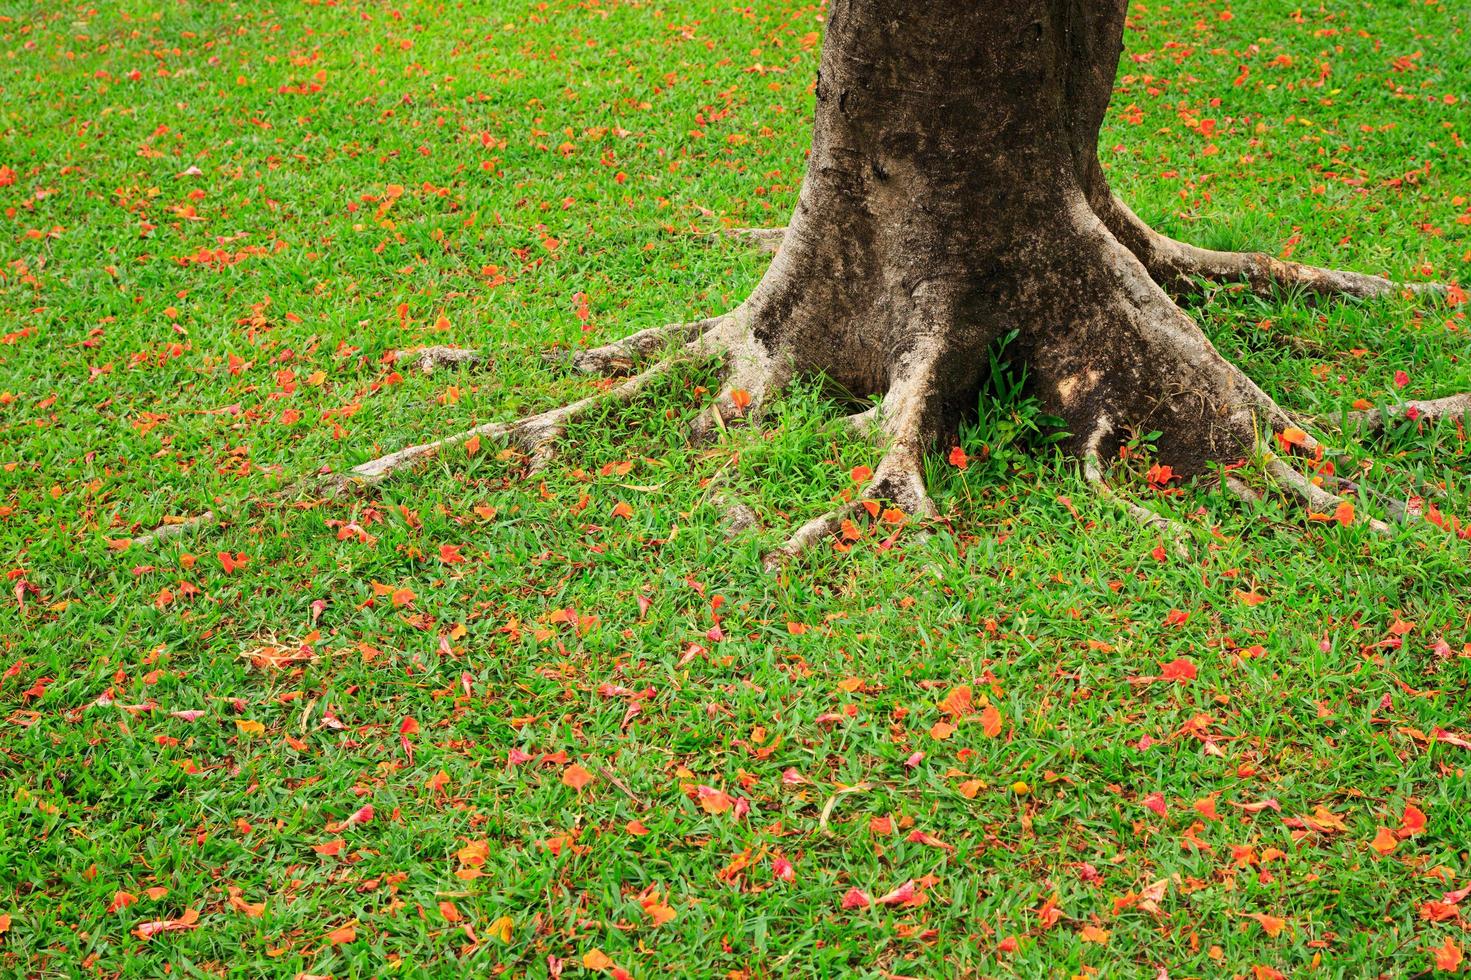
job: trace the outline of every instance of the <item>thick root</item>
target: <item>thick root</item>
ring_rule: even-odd
[[[571,364],[577,372],[610,376],[631,374],[639,360],[662,352],[672,345],[688,343],[705,334],[717,329],[723,324],[725,317],[717,317],[699,321],[676,323],[645,329],[603,346],[575,352],[571,355]],[[554,358],[560,355],[555,352],[547,356]]]
[[[875,255],[827,251],[843,236],[773,229],[728,232],[761,243],[787,242],[751,299],[723,317],[647,329],[613,343],[570,355],[578,371],[620,376],[596,394],[515,421],[488,423],[370,460],[340,475],[307,478],[290,492],[313,498],[376,487],[396,474],[474,439],[508,443],[523,452],[533,473],[550,463],[569,423],[597,407],[630,401],[678,364],[717,354],[725,358],[722,388],[694,424],[696,438],[757,420],[794,373],[821,374],[857,398],[883,393],[882,403],[845,419],[847,430],[885,447],[878,468],[853,499],[799,527],[763,561],[772,571],[865,517],[877,499],[891,503],[909,518],[931,519],[937,512],[924,484],[923,457],[975,404],[993,343],[1009,331],[1041,407],[1073,434],[1063,446],[1082,461],[1084,477],[1098,495],[1186,558],[1191,529],[1109,485],[1102,461],[1140,432],[1158,431],[1158,457],[1184,478],[1258,454],[1263,433],[1275,433],[1284,450],[1321,460],[1330,452],[1215,348],[1151,276],[1167,270],[1170,283],[1199,276],[1263,287],[1295,286],[1320,295],[1380,296],[1401,288],[1383,279],[1195,248],[1158,236],[1119,205],[1136,240],[1127,242],[1088,208],[1069,212],[1073,230],[1052,228],[1017,263],[1001,263],[1002,274],[919,264],[873,294]],[[1282,489],[1305,503],[1311,519],[1353,521],[1347,500],[1270,455],[1265,469]],[[1439,419],[1471,414],[1471,393],[1347,416],[1347,422],[1378,430],[1397,418]],[[399,354],[424,371],[484,363],[477,353],[445,346]],[[149,546],[218,520],[216,511],[143,534],[132,543]],[[708,495],[737,530],[757,523],[753,509],[718,497],[715,480]],[[1222,478],[1225,491],[1245,499],[1256,495],[1237,475]],[[1331,488],[1372,497],[1375,491],[1324,473]],[[1409,505],[1374,498],[1400,520],[1413,517]],[[640,360],[668,354],[637,374]],[[1383,534],[1389,526],[1370,518],[1367,525]]]
[[[1419,422],[1434,423],[1444,419],[1465,419],[1471,416],[1471,392],[1431,400],[1409,401],[1383,410],[1374,409],[1346,414],[1344,420],[1344,428],[1358,428],[1374,433],[1381,432],[1393,422],[1406,418]]]
[[[1279,259],[1260,252],[1223,252],[1204,249],[1165,238],[1159,247],[1161,267],[1150,269],[1156,275],[1169,270],[1171,280],[1178,286],[1194,278],[1222,284],[1244,284],[1256,295],[1268,297],[1279,291],[1299,291],[1320,298],[1346,297],[1357,299],[1371,299],[1407,293],[1414,295],[1442,295],[1447,287],[1436,283],[1400,283],[1381,277],[1348,270],[1327,269]]]
[[[1267,472],[1281,488],[1296,498],[1307,508],[1309,519],[1324,520],[1333,519],[1342,505],[1351,504],[1346,498],[1323,489],[1280,459],[1272,456],[1267,463]],[[1365,524],[1378,534],[1390,534],[1390,528],[1386,523],[1375,518],[1368,518]]]
[[[729,423],[755,424],[761,418],[767,402],[785,386],[790,376],[789,366],[770,355],[745,332],[743,321],[739,321],[727,332],[732,335],[721,340],[726,356],[724,381],[718,394],[696,420],[691,435],[697,442],[708,439],[717,431],[724,431]]]
[[[425,374],[431,374],[438,369],[450,367],[480,367],[488,361],[481,353],[472,350],[440,345],[395,352],[395,363],[409,360],[416,369]]]
[[[1082,263],[1069,272],[1069,292],[1046,296],[1029,315],[1039,322],[1070,322],[1069,329],[1042,331],[1022,339],[1020,351],[1032,369],[1033,382],[1047,412],[1063,419],[1071,435],[1068,448],[1082,461],[1092,454],[1105,459],[1133,433],[1160,431],[1155,451],[1182,478],[1203,474],[1219,463],[1230,463],[1252,454],[1261,430],[1282,432],[1293,426],[1290,416],[1241,370],[1221,356],[1195,322],[1152,279],[1143,265],[1097,221],[1082,221],[1083,248],[1096,247],[1099,259]]]
[[[1227,474],[1222,478],[1221,486],[1226,492],[1241,502],[1249,504],[1255,504],[1261,501],[1261,495],[1246,483],[1234,475]]]
[[[1179,296],[1196,292],[1198,279],[1220,284],[1243,284],[1256,294],[1267,298],[1282,290],[1295,290],[1319,298],[1343,297],[1366,300],[1405,293],[1421,296],[1445,296],[1449,287],[1439,283],[1398,283],[1382,277],[1352,271],[1327,269],[1279,259],[1260,252],[1224,252],[1202,248],[1167,237],[1146,224],[1118,196],[1109,194],[1099,208],[1099,214],[1114,235],[1137,256],[1157,283]]]
[[[545,467],[555,456],[555,444],[564,434],[567,423],[599,405],[624,403],[639,395],[652,381],[667,374],[676,366],[726,349],[732,331],[730,317],[721,317],[690,324],[677,324],[639,332],[623,341],[624,350],[634,354],[660,349],[676,337],[692,337],[678,351],[640,373],[604,391],[535,415],[508,423],[487,423],[432,442],[406,448],[359,465],[342,478],[343,484],[355,486],[374,486],[398,471],[476,437],[509,443],[522,449],[530,458],[533,472]]]
[[[769,573],[778,573],[791,561],[821,542],[831,537],[841,529],[844,523],[853,520],[861,513],[860,502],[854,501],[833,509],[804,524],[791,534],[781,546],[766,554],[763,559],[763,567]]]
[[[872,439],[882,431],[881,424],[882,419],[880,405],[875,405],[868,409],[845,417],[841,420],[843,424],[852,435],[865,439]]]
[[[1407,503],[1389,496],[1348,478],[1326,473],[1319,474],[1317,478],[1332,486],[1336,492],[1325,490],[1280,460],[1275,460],[1268,465],[1268,471],[1289,494],[1308,506],[1310,517],[1321,520],[1333,515],[1339,506],[1347,497],[1372,498],[1398,523],[1412,523],[1419,515]],[[1233,497],[1249,505],[1259,504],[1263,498],[1260,492],[1235,475],[1227,474],[1222,481],[1222,488]],[[1380,533],[1388,530],[1388,525],[1371,519],[1370,526]]]
[[[763,252],[774,253],[778,251],[785,236],[786,229],[782,227],[773,228],[730,228],[714,234],[712,238],[725,238],[732,239],[754,246]]]

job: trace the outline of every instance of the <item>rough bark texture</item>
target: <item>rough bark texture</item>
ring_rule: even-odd
[[[764,404],[795,374],[822,375],[856,398],[880,398],[877,407],[854,418],[856,430],[881,439],[888,449],[863,496],[888,499],[912,514],[929,514],[920,460],[977,404],[991,344],[1009,333],[1048,412],[1063,419],[1088,478],[1127,515],[1169,535],[1179,528],[1107,489],[1102,465],[1133,432],[1158,430],[1160,457],[1182,475],[1249,456],[1293,424],[1285,411],[1219,353],[1171,298],[1205,278],[1265,291],[1284,286],[1323,296],[1373,297],[1404,288],[1378,277],[1306,267],[1261,255],[1212,252],[1158,235],[1110,191],[1096,149],[1122,49],[1127,0],[832,0],[822,52],[809,168],[788,227],[733,231],[776,254],[766,274],[742,306],[714,320],[644,330],[614,344],[573,355],[576,369],[607,374],[631,373],[639,361],[671,348],[680,356],[723,355],[726,381],[700,426],[760,418]],[[338,482],[369,486],[473,434],[504,438],[541,465],[566,422],[600,401],[631,398],[674,360],[666,360],[603,393],[517,422],[492,424],[362,464]],[[795,555],[860,513],[855,502],[802,526],[772,558]],[[1339,499],[1277,460],[1266,467],[1284,490],[1320,511]],[[469,353],[437,347],[418,355],[423,370],[470,361]],[[1459,396],[1403,409],[1436,417],[1471,407]],[[1297,431],[1288,442],[1311,454],[1321,447]],[[1387,421],[1376,413],[1359,420],[1371,429]]]

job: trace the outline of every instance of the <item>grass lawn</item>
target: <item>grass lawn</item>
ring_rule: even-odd
[[[1471,557],[1468,435],[1456,421],[1345,445],[1370,486],[1401,499],[1434,485],[1443,528],[1421,523],[1386,536],[1305,517],[1256,473],[1266,499],[1247,509],[1204,485],[1150,484],[1148,432],[1116,480],[1193,529],[1188,561],[1122,518],[1054,454],[1016,368],[1000,371],[956,467],[936,453],[930,483],[944,516],[929,537],[883,524],[768,577],[758,559],[794,524],[827,510],[877,454],[844,435],[834,395],[809,384],[789,392],[770,427],[690,446],[684,428],[711,395],[713,365],[675,372],[649,398],[573,425],[561,460],[528,478],[525,458],[490,444],[454,452],[369,496],[320,501],[291,490],[306,475],[594,391],[598,383],[538,355],[729,309],[758,281],[768,257],[709,231],[784,222],[802,179],[823,8],[781,0],[743,6],[699,0],[72,4],[46,0],[0,6],[0,688],[0,974],[21,977],[716,976],[1410,976],[1458,961],[1471,874]],[[1209,246],[1244,247],[1411,280],[1471,280],[1471,9],[1466,1],[1177,0],[1137,5],[1102,148],[1116,188],[1163,231]],[[1324,420],[1351,405],[1471,390],[1467,308],[1401,299],[1331,306],[1214,290],[1191,307],[1216,344],[1282,403]],[[491,368],[418,374],[391,352],[445,342],[489,352]],[[728,541],[707,483],[718,476],[757,509],[760,528]],[[143,549],[128,538],[209,508],[226,525]]]

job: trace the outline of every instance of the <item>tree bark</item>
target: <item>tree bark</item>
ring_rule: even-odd
[[[743,309],[750,341],[736,345],[738,387],[761,400],[793,372],[822,373],[856,395],[884,395],[883,426],[897,447],[915,453],[952,433],[963,411],[975,405],[991,343],[1011,331],[1048,410],[1066,421],[1074,452],[1106,456],[1135,429],[1164,431],[1162,447],[1179,473],[1198,471],[1212,460],[1235,460],[1251,449],[1260,424],[1283,426],[1288,420],[1263,392],[1227,363],[1154,281],[1140,257],[1151,243],[1117,209],[1098,162],[1096,145],[1122,47],[1125,11],[1123,0],[1016,0],[1003,4],[900,0],[839,0],[831,8],[816,90],[817,106],[809,169],[796,210],[769,271]]]

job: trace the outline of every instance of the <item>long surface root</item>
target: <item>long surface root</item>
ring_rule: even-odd
[[[509,422],[485,423],[433,441],[404,448],[355,466],[345,474],[329,474],[304,480],[295,486],[295,492],[312,496],[333,496],[374,488],[402,470],[434,457],[444,450],[464,444],[474,438],[512,444],[527,454],[529,472],[538,472],[555,458],[556,444],[562,437],[569,422],[597,406],[627,402],[637,396],[654,380],[666,374],[675,366],[704,351],[699,344],[689,343],[680,354],[656,363],[645,371],[608,389],[547,411]],[[132,539],[131,545],[148,547],[216,523],[219,517],[213,510],[193,517],[165,524]]]
[[[1298,290],[1318,298],[1346,297],[1356,299],[1372,299],[1406,292],[1418,296],[1439,296],[1445,293],[1447,287],[1438,283],[1404,283],[1356,271],[1325,268],[1279,259],[1261,252],[1223,252],[1204,249],[1172,241],[1171,263],[1179,274],[1224,284],[1238,283],[1247,285],[1254,294],[1269,297],[1277,290]]]
[[[1157,532],[1176,555],[1184,560],[1191,556],[1187,544],[1190,539],[1190,532],[1183,524],[1147,506],[1122,495],[1109,484],[1102,471],[1100,456],[1091,450],[1083,459],[1083,471],[1086,480],[1099,497],[1113,505],[1123,514],[1147,530]]]
[[[443,450],[464,444],[473,437],[511,443],[519,447],[532,458],[534,468],[538,462],[543,466],[550,460],[554,444],[563,434],[567,423],[590,409],[603,404],[627,402],[640,393],[654,380],[668,372],[678,362],[673,358],[660,362],[641,373],[607,390],[541,413],[510,422],[486,423],[434,441],[405,448],[356,466],[345,475],[345,481],[361,486],[375,486],[398,471],[434,456]]]
[[[721,316],[698,321],[675,323],[645,329],[608,344],[572,353],[570,359],[573,368],[581,373],[615,376],[632,373],[638,361],[663,351],[672,345],[688,343],[719,328],[727,318]],[[548,360],[564,356],[563,352],[554,351],[547,354]]]
[[[395,355],[395,363],[407,361],[423,374],[431,374],[440,368],[461,367],[480,367],[489,363],[489,359],[475,350],[440,345],[436,345],[417,349],[397,351]]]
[[[1345,428],[1357,427],[1372,433],[1381,432],[1393,422],[1407,418],[1420,422],[1434,423],[1443,419],[1471,417],[1471,391],[1433,400],[1413,400],[1385,409],[1375,409],[1345,414],[1344,419]]]
[[[1449,294],[1449,286],[1436,282],[1404,283],[1354,271],[1323,268],[1277,258],[1261,252],[1234,252],[1206,249],[1162,235],[1143,221],[1116,195],[1108,194],[1100,205],[1100,213],[1112,232],[1135,253],[1155,281],[1177,292],[1193,292],[1195,279],[1221,284],[1245,284],[1254,294],[1269,298],[1280,290],[1296,290],[1320,298],[1371,299],[1404,293],[1435,298]]]
[[[1348,523],[1352,521],[1351,511],[1346,512],[1339,509],[1346,505],[1351,508],[1353,504],[1344,497],[1324,489],[1279,458],[1272,457],[1267,463],[1267,471],[1280,487],[1296,498],[1308,509],[1308,519],[1323,521],[1348,518]],[[1391,531],[1389,525],[1375,518],[1368,518],[1365,524],[1378,534],[1387,534]]]

